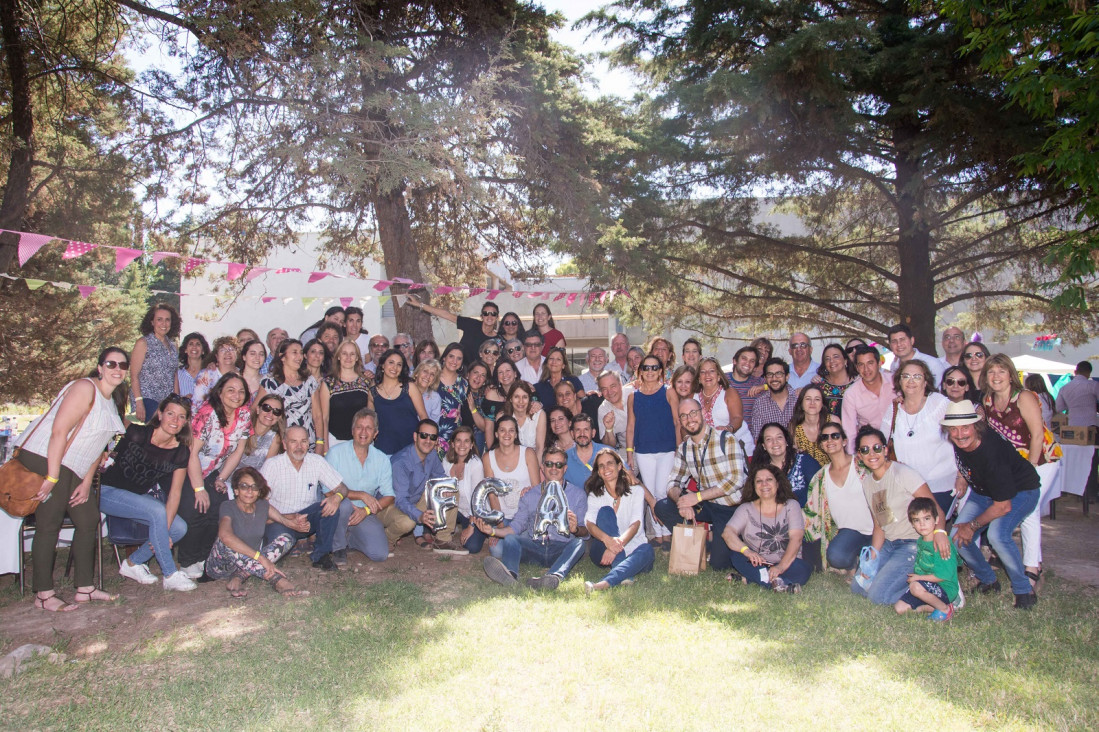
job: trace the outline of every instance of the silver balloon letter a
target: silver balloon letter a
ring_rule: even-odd
[[[471,498],[471,511],[473,515],[492,525],[498,524],[504,517],[503,511],[492,509],[488,499],[489,494],[500,496],[510,493],[512,489],[511,485],[498,478],[485,478],[474,488]]]
[[[448,509],[457,507],[458,495],[458,480],[453,477],[428,479],[425,485],[428,509],[434,513],[435,519],[434,531],[438,532],[447,529],[447,513]]]
[[[558,481],[549,481],[543,485],[541,498],[538,506],[536,522],[533,531],[534,536],[540,538],[546,538],[550,526],[554,526],[561,535],[568,536],[570,532],[567,519],[568,505],[562,484]]]

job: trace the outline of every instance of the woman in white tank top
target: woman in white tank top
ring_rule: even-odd
[[[118,598],[95,588],[93,581],[93,564],[99,516],[98,499],[91,495],[91,486],[104,451],[111,438],[125,429],[111,395],[127,377],[128,355],[121,349],[112,347],[100,352],[94,377],[72,382],[65,387],[46,413],[32,423],[16,442],[20,449],[16,457],[28,470],[46,476],[36,497],[40,502],[36,513],[36,529],[32,546],[33,576],[36,608],[51,611],[66,611],[77,609],[55,594],[52,574],[57,541],[63,519],[68,515],[75,526],[71,550],[74,562],[76,602],[110,601]]]
[[[485,478],[493,477],[503,480],[512,486],[512,491],[500,498],[500,508],[507,519],[512,518],[517,510],[522,491],[538,482],[539,474],[535,452],[518,444],[518,426],[514,417],[504,415],[498,418],[495,424],[495,447],[487,453],[485,463]]]

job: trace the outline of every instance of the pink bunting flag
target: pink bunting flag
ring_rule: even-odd
[[[192,271],[206,262],[206,260],[193,257],[189,257],[186,262],[184,269],[184,273],[187,274],[191,273]]]
[[[380,292],[384,291],[389,288],[390,285],[393,284],[393,281],[387,280],[381,280],[375,284],[374,289]]]
[[[525,291],[513,291],[513,297],[517,299],[521,298],[525,293]]]
[[[553,301],[555,302],[560,300],[566,297],[566,293],[560,293],[555,296]]]
[[[408,286],[408,290],[415,290],[426,289],[428,286],[424,283],[413,283]]]
[[[313,283],[321,280],[325,278],[331,276],[335,276],[331,273],[322,271],[320,272],[315,271],[310,274],[308,279],[308,283]]]
[[[296,273],[300,273],[302,270],[298,268],[283,267],[275,270],[274,274]]]
[[[227,265],[227,274],[226,276],[228,281],[234,281],[240,278],[244,273],[248,266],[244,263],[230,262]]]
[[[578,293],[569,293],[566,299],[566,308],[572,305],[576,298]]]
[[[440,295],[445,295],[455,291],[455,287],[445,286],[438,286],[434,288],[434,293]]]
[[[67,260],[78,257],[96,248],[98,245],[84,242],[70,241],[63,255],[63,259]]]
[[[530,292],[526,293],[527,297],[531,299],[535,299],[541,297],[543,293],[541,292]]]
[[[351,297],[341,297],[340,300],[341,306],[345,309],[350,306],[355,299]]]
[[[501,292],[501,290],[497,290],[489,290],[487,296],[486,296],[488,300],[494,300]]]
[[[402,284],[411,285],[414,281],[410,279],[398,277],[393,279],[393,282]]]
[[[604,291],[599,294],[598,300],[599,299],[600,304],[604,304],[609,294],[611,294],[611,291]]]
[[[31,233],[18,232],[19,237],[18,250],[18,260],[21,267],[41,248],[55,238],[49,236]]]
[[[179,254],[172,252],[167,252],[159,251],[153,253],[151,260],[153,265],[159,264],[164,258],[180,258]]]
[[[278,298],[274,297],[262,297],[261,299],[262,303],[266,304],[276,300]]]
[[[86,299],[98,288],[94,286],[81,285],[76,287],[79,292],[82,299]]]
[[[485,288],[471,288],[469,293],[470,297],[478,296],[485,292]]]
[[[262,267],[253,267],[245,276],[246,281],[251,282],[257,277],[271,270],[270,268]]]
[[[116,272],[120,272],[127,266],[142,254],[141,250],[130,248],[118,247],[114,249],[116,261],[115,266]]]

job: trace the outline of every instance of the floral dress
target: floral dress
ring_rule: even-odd
[[[239,441],[247,438],[252,434],[250,409],[244,404],[228,416],[228,422],[223,428],[211,404],[207,403],[200,408],[192,420],[192,431],[194,437],[201,445],[198,455],[204,479],[214,470],[219,468],[236,447]]]
[[[310,452],[314,450],[314,444],[317,437],[313,420],[312,405],[312,398],[319,385],[315,378],[311,374],[301,385],[291,386],[285,382],[280,383],[271,377],[265,377],[260,384],[267,393],[279,395],[283,399],[287,426],[300,426],[305,428],[309,434]]]
[[[445,454],[449,446],[449,442],[457,428],[461,423],[461,410],[466,401],[469,387],[467,380],[459,376],[453,384],[448,386],[440,381],[437,392],[440,397],[439,440],[438,449],[441,455]]]
[[[830,413],[838,418],[842,416],[841,411],[843,397],[846,391],[855,381],[852,381],[846,384],[837,386],[832,384],[825,379],[818,384],[822,391],[824,396],[824,403],[825,407]]]

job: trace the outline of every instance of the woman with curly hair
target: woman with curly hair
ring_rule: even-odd
[[[639,485],[613,448],[601,448],[593,460],[595,468],[583,487],[588,496],[585,524],[590,534],[590,558],[597,567],[609,568],[609,572],[596,582],[585,582],[586,593],[606,590],[632,580],[639,574],[651,571],[654,563],[654,550],[646,540],[642,524],[646,502],[644,486]]]
[[[177,391],[181,396],[192,398],[196,379],[202,370],[204,362],[210,353],[210,348],[204,336],[196,331],[188,334],[183,338],[178,352]]]
[[[181,318],[175,308],[165,303],[158,303],[149,308],[140,325],[141,338],[135,343],[130,356],[131,366],[130,375],[131,401],[137,421],[142,422],[156,410],[160,402],[170,394],[178,392],[176,380],[178,347],[175,341],[180,335]]]
[[[309,371],[301,342],[289,339],[282,342],[276,350],[269,374],[261,382],[262,394],[277,394],[283,398],[287,426],[302,426],[308,432],[311,443],[319,454],[324,455],[324,437],[317,434],[316,426],[322,423],[319,395],[319,384]]]
[[[205,403],[209,391],[224,375],[237,372],[237,364],[241,346],[234,336],[221,336],[214,341],[212,350],[205,362],[205,367],[195,379],[194,391],[192,397],[192,404],[195,412]]]

